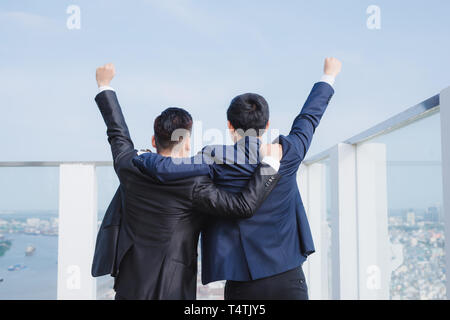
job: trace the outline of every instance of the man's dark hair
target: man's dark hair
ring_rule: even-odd
[[[260,95],[253,93],[246,93],[233,98],[227,111],[227,118],[235,130],[243,130],[246,135],[261,135],[265,129],[269,119],[269,109],[267,101]],[[254,133],[249,132],[246,132],[251,129]]]
[[[154,131],[156,147],[158,151],[171,149],[182,140],[184,135],[177,137],[174,137],[179,140],[172,141],[172,136],[175,130],[180,129],[188,131],[191,133],[193,122],[191,115],[184,109],[172,107],[165,110],[155,119],[154,124]]]

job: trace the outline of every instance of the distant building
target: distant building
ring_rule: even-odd
[[[28,218],[26,221],[27,226],[32,227],[39,227],[41,220],[38,218]]]
[[[416,215],[414,211],[410,210],[406,213],[406,221],[407,225],[414,226],[416,223]]]
[[[426,213],[425,216],[425,220],[429,222],[439,223],[438,222],[440,221],[440,211],[438,207],[434,206],[428,208]]]

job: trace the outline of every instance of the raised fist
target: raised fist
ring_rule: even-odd
[[[267,156],[273,157],[279,161],[281,161],[281,160],[283,153],[282,147],[280,144],[274,143],[276,144],[261,144],[260,151],[262,157]]]
[[[97,83],[99,87],[104,86],[109,86],[111,81],[115,75],[115,67],[112,63],[108,63],[96,69],[96,77]]]
[[[331,57],[325,59],[324,68],[324,72],[327,76],[328,75],[335,77],[341,72],[342,64],[338,59]]]

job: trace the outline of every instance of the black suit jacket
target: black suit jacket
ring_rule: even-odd
[[[144,174],[134,165],[132,160],[137,154],[133,144],[118,101],[115,92],[108,90],[97,95],[95,99],[107,126],[107,133],[112,152],[115,170],[119,178],[120,186],[105,216],[97,240],[96,253],[92,270],[94,275],[110,273],[116,277],[115,288],[118,295],[127,299],[196,299],[197,249],[199,235],[206,214],[229,218],[248,218],[252,216],[279,180],[279,175],[275,172],[271,175],[262,175],[263,165],[256,172],[246,188],[236,194],[218,189],[208,176],[200,176],[178,180],[163,184],[155,179]],[[98,265],[102,260],[105,265]]]
[[[114,277],[117,275],[116,261],[118,240],[122,215],[122,199],[120,193],[121,191],[119,187],[106,211],[99,230],[97,236],[95,249],[92,266],[91,273],[93,277],[97,277],[107,275],[109,274]]]

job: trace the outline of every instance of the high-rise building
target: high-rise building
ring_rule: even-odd
[[[427,221],[436,223],[440,221],[440,211],[438,207],[436,206],[431,206],[433,207],[428,207],[427,211],[425,215],[425,220]]]
[[[409,210],[406,214],[406,222],[407,224],[412,226],[415,225],[416,221],[416,215],[414,211],[413,210]]]

